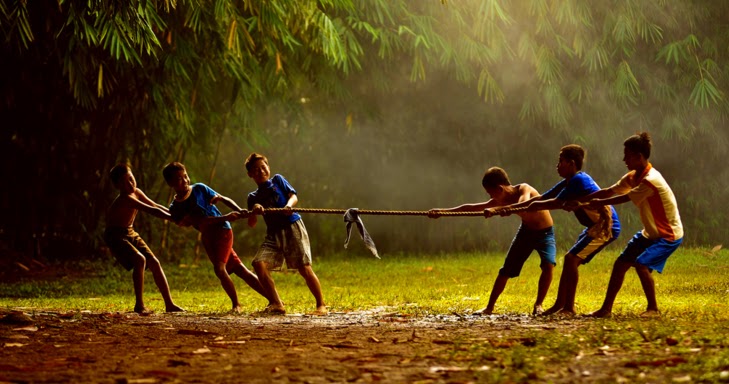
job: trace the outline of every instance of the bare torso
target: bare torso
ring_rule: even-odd
[[[541,211],[523,212],[518,212],[517,214],[522,220],[523,225],[532,230],[539,230],[548,228],[554,225],[550,212],[546,210],[539,210]],[[528,193],[528,198],[532,198],[540,195],[538,191],[529,185],[522,183],[523,184],[514,185],[514,192],[507,194],[501,199],[496,201],[500,206],[504,206],[514,204],[520,202],[520,197]]]
[[[107,212],[106,223],[107,227],[119,227],[124,228],[132,226],[138,211],[133,203],[132,199],[136,200],[136,192],[130,195],[119,195],[112,203]]]

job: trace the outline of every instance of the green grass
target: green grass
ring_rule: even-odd
[[[454,338],[452,344],[441,348],[429,343],[423,353],[444,363],[476,368],[488,366],[488,370],[474,370],[467,379],[485,382],[525,382],[534,380],[564,382],[684,382],[729,382],[729,312],[726,307],[729,294],[729,265],[724,251],[712,252],[684,247],[671,256],[664,274],[654,274],[662,317],[653,319],[639,318],[646,304],[637,276],[631,270],[615,303],[613,319],[580,319],[539,318],[524,328],[518,325],[525,318],[507,316],[501,325],[483,328],[491,336],[477,340]],[[494,280],[503,260],[504,254],[450,254],[428,255],[387,254],[380,260],[358,254],[339,254],[315,260],[314,268],[320,278],[327,303],[333,312],[378,310],[419,316],[470,312],[485,306]],[[0,285],[0,308],[22,308],[27,311],[48,310],[62,311],[129,312],[134,304],[130,273],[107,261],[66,266],[79,272],[55,279],[35,279]],[[164,265],[174,300],[193,314],[227,313],[231,305],[214,275],[210,264],[206,262],[196,267]],[[591,263],[581,267],[576,309],[582,313],[593,311],[601,305],[613,262],[619,249],[603,252]],[[539,269],[538,257],[534,254],[524,267],[520,277],[510,280],[497,304],[496,312],[502,314],[525,314],[530,312],[535,298]],[[314,309],[314,300],[298,273],[274,273],[277,287],[290,313],[304,313]],[[261,310],[267,302],[234,277],[245,313]],[[146,305],[157,311],[165,308],[148,272],[145,290]],[[561,260],[545,305],[553,304],[561,269]],[[671,359],[682,359],[676,366],[664,363]]]
[[[314,269],[320,278],[326,301],[332,311],[352,311],[386,307],[390,310],[416,315],[460,313],[485,307],[494,280],[503,261],[504,254],[472,254],[427,255],[387,254],[380,260],[358,254],[339,254],[315,260]],[[29,307],[59,310],[128,311],[134,304],[130,273],[110,261],[73,265],[82,272],[66,277],[44,280],[35,279],[0,285],[0,307]],[[660,309],[668,317],[716,320],[728,320],[727,299],[729,295],[729,264],[724,251],[712,253],[699,249],[684,248],[677,251],[669,260],[664,274],[654,273]],[[175,302],[191,312],[210,313],[228,311],[230,303],[214,275],[210,264],[204,259],[200,266],[164,265]],[[593,262],[580,267],[580,280],[577,293],[577,311],[583,313],[597,309],[602,302],[613,262],[620,250],[603,251]],[[520,277],[510,280],[496,307],[496,313],[529,313],[535,299],[539,272],[537,255],[533,254],[524,267]],[[312,311],[315,302],[302,279],[295,271],[273,274],[279,292],[291,313]],[[636,274],[630,270],[614,307],[616,317],[636,315],[645,309],[645,299]],[[263,309],[267,302],[234,276],[240,300],[246,313]],[[145,276],[145,300],[148,307],[161,312],[165,307],[148,271]],[[561,271],[561,259],[558,264],[545,307],[553,304]]]

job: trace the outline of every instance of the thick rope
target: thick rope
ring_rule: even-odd
[[[374,210],[358,209],[358,215],[388,215],[411,216],[428,216],[429,211],[413,211],[391,210]],[[344,209],[334,209],[312,208],[292,208],[291,211],[299,213],[341,214],[342,215],[348,210]],[[483,211],[450,212],[437,211],[439,216],[484,216]],[[263,214],[274,213],[281,213],[288,210],[284,208],[266,208]]]

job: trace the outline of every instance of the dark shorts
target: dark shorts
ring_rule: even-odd
[[[242,264],[241,260],[233,249],[233,233],[231,229],[216,226],[206,228],[201,231],[202,242],[209,258],[214,264],[222,262],[226,264],[226,269],[229,273]]]
[[[155,258],[155,256],[144,241],[132,227],[125,228],[115,227],[110,227],[105,229],[103,237],[113,256],[126,270],[132,270],[134,266],[134,262],[140,255],[146,259]]]
[[[287,227],[275,233],[268,233],[254,258],[254,262],[264,262],[268,264],[268,269],[276,271],[281,270],[285,260],[287,269],[297,269],[303,266],[312,264],[310,245],[308,234],[302,220],[298,220]]]
[[[511,278],[519,276],[522,268],[532,251],[536,250],[539,254],[541,258],[540,266],[547,264],[556,265],[556,243],[553,228],[551,227],[540,230],[532,230],[527,228],[522,225],[519,228],[513,240],[507,255],[503,266],[499,271],[499,275]]]
[[[682,239],[672,241],[664,239],[651,240],[643,236],[640,230],[630,241],[618,259],[622,261],[641,264],[647,267],[651,270],[655,270],[662,274],[667,258],[682,244]]]

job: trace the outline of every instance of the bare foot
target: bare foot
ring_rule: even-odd
[[[594,312],[587,314],[586,316],[590,317],[601,318],[608,318],[612,316],[612,314],[610,310],[605,310],[601,309]]]
[[[576,312],[573,310],[567,310],[563,309],[554,314],[564,317],[572,317],[576,316]]]
[[[317,307],[315,311],[309,313],[309,315],[316,316],[324,316],[328,315],[328,308],[324,305]]]
[[[552,307],[541,313],[541,316],[546,316],[558,313],[559,312],[562,310],[562,307],[552,306],[554,307]]]
[[[268,314],[275,315],[285,315],[286,311],[283,305],[270,304],[265,308],[263,312]]]
[[[174,304],[173,304],[169,306],[166,306],[166,311],[167,313],[180,312],[184,312],[186,311],[182,308]]]
[[[544,312],[542,305],[535,305],[533,308],[532,316],[533,315],[538,316],[543,314]]]
[[[493,312],[493,308],[487,308],[489,307],[473,312],[472,315],[481,316],[491,315]]]
[[[135,306],[133,311],[141,315],[148,315],[153,313],[155,312],[149,309],[144,306]]]
[[[243,309],[242,308],[240,305],[234,305],[231,310],[232,313],[242,313]]]
[[[640,314],[640,317],[645,318],[653,318],[660,317],[660,312],[657,310],[648,310]]]

